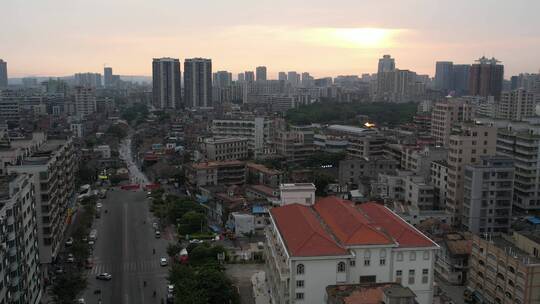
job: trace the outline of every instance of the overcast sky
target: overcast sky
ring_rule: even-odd
[[[522,72],[538,72],[540,65],[540,0],[534,0],[311,0],[98,0],[0,0],[0,57],[8,62],[10,77],[33,75],[68,75],[77,72],[101,72],[104,64],[112,66],[116,74],[129,75],[150,75],[152,57],[173,57],[177,58],[206,57],[213,59],[213,70],[228,70],[235,73],[264,65],[268,67],[269,77],[274,78],[278,71],[307,71],[318,77],[376,72],[378,57],[387,53],[396,58],[396,67],[403,69],[410,69],[423,74],[434,74],[435,60],[448,60],[460,63],[471,63],[481,55],[494,56],[505,64],[505,77]]]

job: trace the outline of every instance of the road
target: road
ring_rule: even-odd
[[[164,234],[161,239],[156,239],[152,225],[153,219],[148,210],[148,206],[144,192],[131,192],[117,189],[108,193],[108,197],[103,202],[103,209],[109,212],[103,212],[101,218],[96,220],[95,228],[99,231],[93,254],[94,267],[88,271],[88,286],[84,296],[87,303],[97,303],[100,298],[103,304],[110,303],[142,303],[160,303],[159,299],[166,297],[166,285],[167,267],[161,267],[159,261],[160,257],[166,257],[167,242],[173,239],[170,234]],[[111,281],[99,281],[95,279],[96,275],[103,272],[111,273],[113,277]],[[101,290],[101,295],[95,295],[94,290]],[[154,290],[158,293],[155,299],[152,294]],[[147,281],[147,287],[143,286],[143,281]],[[156,253],[152,254],[155,248]]]
[[[149,182],[147,178],[139,169],[133,160],[131,148],[131,133],[126,139],[122,140],[119,149],[120,158],[125,161],[130,174],[130,182],[135,183],[148,184]]]
[[[129,191],[116,188],[108,192],[107,198],[101,201],[103,205],[101,218],[96,220],[93,228],[98,230],[98,236],[93,253],[94,264],[92,269],[88,270],[88,285],[83,296],[87,303],[118,304],[136,304],[161,303],[161,299],[166,297],[168,267],[160,267],[160,257],[167,257],[166,250],[168,242],[173,242],[173,234],[162,232],[161,238],[157,239],[152,225],[155,220],[149,210],[149,202],[146,197],[146,193],[142,191]],[[132,181],[146,183],[146,178],[133,163],[130,148],[130,140],[126,139],[122,144],[119,150],[121,157],[126,161]],[[100,281],[96,279],[96,275],[103,272],[112,273],[112,281]],[[101,294],[96,294],[95,290],[100,290]],[[153,297],[154,290],[158,296]]]

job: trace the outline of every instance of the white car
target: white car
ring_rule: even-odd
[[[96,274],[96,279],[100,280],[104,280],[108,281],[112,279],[112,275],[108,273],[101,273],[97,275]]]
[[[66,240],[65,245],[67,247],[68,247],[72,245],[73,245],[73,239],[74,238],[70,237]]]
[[[197,239],[193,239],[189,241],[191,244],[200,244],[204,242],[205,241]]]
[[[66,261],[69,263],[74,263],[75,259],[73,255],[73,254],[70,253],[70,255],[69,253]]]
[[[84,299],[85,298],[79,298],[76,303],[81,304],[85,304],[86,303]]]
[[[168,264],[167,258],[163,257],[160,259],[160,265],[163,266],[167,266]]]

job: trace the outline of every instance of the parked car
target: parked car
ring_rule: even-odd
[[[66,240],[65,245],[67,247],[71,246],[73,245],[73,241],[74,241],[72,237],[70,237]]]
[[[205,242],[202,240],[197,239],[193,239],[189,241],[191,242],[189,243],[194,244],[200,244]]]
[[[163,257],[160,259],[160,265],[163,266],[167,266],[168,264],[167,258]]]
[[[157,230],[159,227],[157,223],[155,221],[152,225],[155,230]]]
[[[86,303],[84,299],[85,298],[81,298],[77,299],[76,303],[79,304],[85,304]]]
[[[161,234],[159,230],[156,230],[155,233],[155,238],[160,238],[161,236]]]
[[[108,281],[112,279],[112,275],[108,273],[101,273],[97,275],[96,274],[96,279],[101,280],[103,280]]]
[[[71,254],[68,254],[68,256],[66,260],[68,263],[74,263],[75,259],[73,254],[69,253]]]

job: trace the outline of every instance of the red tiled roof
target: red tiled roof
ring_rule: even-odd
[[[364,203],[357,207],[361,210],[370,218],[372,222],[382,228],[397,241],[400,247],[430,247],[437,246],[436,244],[398,216],[396,215],[387,208],[377,203]]]
[[[343,200],[336,197],[329,197],[318,200],[315,204],[314,208],[341,243],[348,246],[359,245],[387,245],[394,244],[392,238],[372,224],[370,220],[362,213],[357,210],[352,202]]]
[[[327,231],[323,227],[313,210],[309,207],[298,204],[291,204],[284,206],[271,209],[271,214],[284,241],[290,255],[293,256],[320,256],[347,255],[348,251],[337,243]]]

